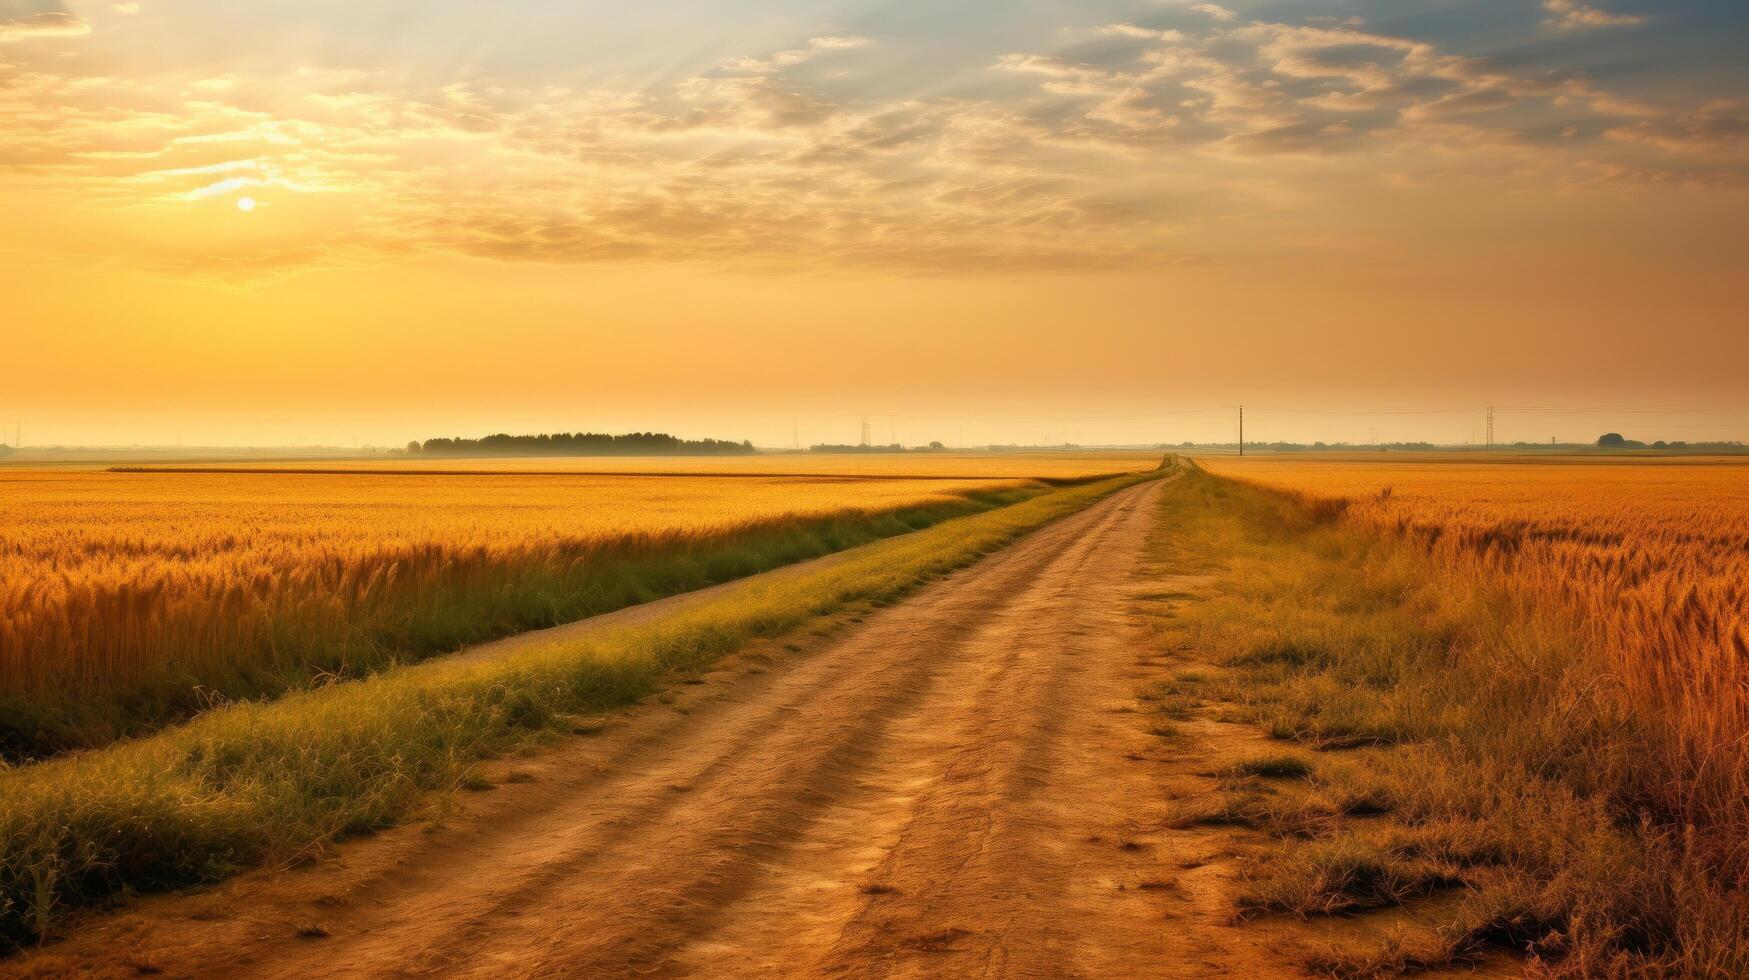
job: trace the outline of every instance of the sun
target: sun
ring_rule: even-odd
[[[257,204],[256,200],[251,197],[244,196],[240,198],[235,202],[238,209],[244,212],[251,212],[256,208]]]

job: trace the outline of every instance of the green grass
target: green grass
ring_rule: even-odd
[[[22,943],[47,932],[65,911],[122,894],[216,881],[241,869],[320,850],[325,844],[393,824],[408,815],[430,791],[470,786],[472,764],[577,729],[596,730],[601,713],[656,693],[754,638],[777,636],[853,604],[892,600],[1037,528],[1147,478],[1144,474],[1058,489],[997,509],[869,545],[837,564],[779,583],[752,582],[734,595],[644,627],[630,628],[486,663],[426,663],[265,702],[220,708],[155,736],[0,772],[0,937]]]
[[[852,512],[805,520],[774,520],[694,538],[663,537],[605,552],[586,562],[508,565],[494,574],[465,576],[406,601],[357,615],[341,636],[301,627],[294,619],[279,625],[271,659],[242,649],[218,667],[166,671],[102,689],[44,690],[25,696],[0,697],[0,756],[14,762],[45,757],[67,749],[90,748],[183,721],[219,703],[277,697],[338,679],[353,679],[488,640],[576,620],[754,574],[1017,503],[1046,491],[1038,484],[968,492],[951,501],[876,512]]]
[[[1222,669],[1196,686],[1223,713],[1312,752],[1312,772],[1291,782],[1264,782],[1274,761],[1254,760],[1222,774],[1225,791],[1180,813],[1180,823],[1227,823],[1256,828],[1277,840],[1248,871],[1237,899],[1241,914],[1357,914],[1445,894],[1457,908],[1434,926],[1399,929],[1370,949],[1322,947],[1306,955],[1306,965],[1334,976],[1385,976],[1465,962],[1492,948],[1529,954],[1548,972],[1572,977],[1749,976],[1749,899],[1743,886],[1683,857],[1683,828],[1651,815],[1634,791],[1655,755],[1629,716],[1587,693],[1608,682],[1596,658],[1585,656],[1585,627],[1556,610],[1531,609],[1485,580],[1433,565],[1415,548],[1343,524],[1340,508],[1312,508],[1292,498],[1195,471],[1166,489],[1153,554],[1163,574],[1214,573],[1207,596],[1156,627],[1161,649],[1193,652]]]

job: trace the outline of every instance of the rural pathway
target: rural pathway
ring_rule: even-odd
[[[89,921],[68,940],[6,964],[0,972],[256,976],[942,976],[1248,976],[1293,974],[1269,931],[1227,925],[1223,893],[1233,869],[1230,834],[1169,829],[1170,798],[1211,763],[1207,748],[1155,738],[1136,708],[1137,685],[1160,676],[1166,662],[1142,642],[1136,603],[1161,583],[1138,577],[1163,483],[1154,481],[1120,492],[886,608],[848,617],[840,629],[755,646],[693,684],[614,716],[603,732],[496,766],[497,791],[448,797],[447,812],[343,847],[307,867],[254,873],[202,892],[146,899]]]

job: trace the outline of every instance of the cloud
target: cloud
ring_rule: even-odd
[[[1613,139],[1625,142],[1647,144],[1670,153],[1683,154],[1702,154],[1726,152],[1749,147],[1749,106],[1737,101],[1721,100],[1702,107],[1692,112],[1645,120],[1609,129],[1606,135]]]
[[[1513,153],[1518,172],[1538,161],[1555,172],[1576,152],[1597,152],[1597,137],[1611,126],[1622,127],[1617,139],[1686,139],[1682,131],[1653,124],[1632,128],[1629,121],[1668,118],[1665,109],[1605,90],[1575,73],[1507,71],[1481,59],[1446,52],[1432,42],[1370,31],[1352,22],[1285,23],[1235,19],[1192,33],[1120,23],[1101,28],[1101,33],[1139,43],[1122,55],[1102,53],[1097,64],[1050,54],[1011,54],[997,61],[998,70],[1039,78],[1041,92],[1079,103],[1076,111],[1057,110],[1050,118],[1052,140],[1219,155],[1302,158],[1364,153]],[[1560,141],[1534,140],[1526,133],[1571,131]]]
[[[1508,84],[1472,86],[1432,100],[1411,105],[1402,110],[1402,118],[1413,121],[1452,119],[1473,114],[1499,111],[1519,105],[1523,96]]]
[[[1185,35],[1177,30],[1158,30],[1141,27],[1130,23],[1120,23],[1102,26],[1098,31],[1104,34],[1139,39],[1174,42],[1183,40]]]
[[[1346,122],[1334,122],[1321,125],[1314,123],[1301,123],[1236,134],[1223,141],[1225,146],[1242,155],[1282,155],[1325,154],[1344,151],[1353,147],[1364,135],[1351,124]]]
[[[1561,29],[1568,30],[1598,27],[1636,26],[1645,22],[1646,18],[1639,15],[1619,14],[1588,5],[1580,0],[1542,0],[1543,9],[1549,15],[1545,21],[1548,25]]]
[[[0,191],[80,200],[82,206],[145,214],[221,208],[243,192],[274,205],[280,217],[304,216],[325,238],[346,242],[345,258],[448,252],[500,261],[601,262],[645,257],[759,267],[828,261],[917,271],[1109,266],[1183,255],[1137,230],[1113,242],[1113,224],[1143,222],[1138,213],[1091,202],[1087,179],[1054,177],[1060,165],[1037,151],[1037,125],[991,103],[941,98],[842,105],[776,72],[705,74],[641,91],[510,86],[482,78],[419,91],[391,76],[308,69],[294,75],[209,74],[115,79],[33,73],[0,80]],[[205,273],[252,282],[281,278],[318,250],[263,238],[260,262],[239,254]],[[824,52],[853,45],[820,40],[807,49]]]
[[[1200,13],[1216,21],[1232,21],[1237,18],[1237,14],[1231,10],[1211,2],[1191,2],[1182,4],[1188,9]]]
[[[772,74],[814,59],[824,53],[864,47],[871,43],[868,39],[854,36],[824,36],[811,39],[805,46],[780,51],[761,57],[746,57],[730,59],[721,64],[722,69],[730,72],[750,74]]]
[[[0,0],[0,43],[25,40],[42,37],[77,36],[90,33],[89,25],[78,15],[56,0]]]
[[[1197,3],[1190,5],[1190,9],[1204,14],[1218,21],[1230,21],[1235,19],[1237,15],[1232,11],[1212,3]]]
[[[856,86],[857,58],[833,65],[852,74],[826,84],[803,66],[873,42],[829,34],[725,62],[669,83],[585,88],[477,77],[421,85],[404,72],[307,68],[282,72],[203,65],[116,78],[42,52],[33,66],[0,64],[0,195],[127,216],[172,216],[161,228],[195,229],[242,192],[274,205],[275,225],[301,227],[296,237],[240,243],[207,274],[240,278],[289,275],[302,263],[354,263],[436,252],[510,262],[677,261],[759,270],[827,263],[916,273],[1107,268],[1196,261],[1257,217],[1312,207],[1340,192],[1382,194],[1476,180],[1499,186],[1719,185],[1741,170],[1747,112],[1740,101],[1667,109],[1603,87],[1578,74],[1500,66],[1349,22],[1287,23],[1233,16],[1162,28],[1123,22],[1097,28],[1098,43],[1002,54],[975,85],[890,95],[891,86]]]

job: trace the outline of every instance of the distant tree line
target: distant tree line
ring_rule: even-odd
[[[409,442],[407,453],[434,456],[624,456],[703,455],[714,456],[747,455],[756,452],[750,441],[736,442],[715,439],[687,440],[663,433],[644,432],[619,435],[591,433],[562,433],[531,435],[494,434],[479,439],[443,438]]]
[[[1612,432],[1603,434],[1596,442],[1596,447],[1604,449],[1651,449],[1709,453],[1737,453],[1743,451],[1745,447],[1741,441],[1718,441],[1706,442],[1668,441],[1660,440],[1649,443],[1638,440],[1628,439],[1618,433]]]

